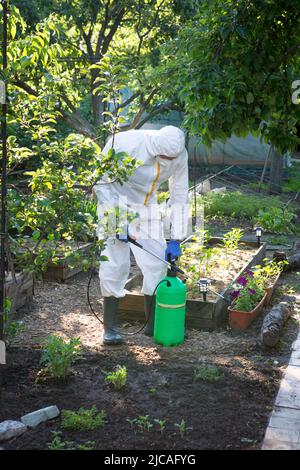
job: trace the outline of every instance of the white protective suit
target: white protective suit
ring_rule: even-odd
[[[98,218],[100,223],[103,218],[104,208],[120,205],[128,208],[135,213],[139,214],[138,222],[143,221],[140,231],[136,221],[129,223],[129,234],[147,249],[165,259],[166,242],[163,235],[161,216],[158,210],[156,195],[156,191],[163,182],[169,180],[171,215],[171,239],[180,240],[184,239],[187,233],[188,217],[188,156],[185,146],[184,132],[173,126],[167,126],[159,130],[132,130],[117,134],[114,139],[114,148],[116,152],[124,151],[142,163],[133,172],[126,182],[122,184],[114,182],[105,185],[105,179],[95,186],[95,190],[98,200]],[[109,259],[101,263],[99,272],[101,292],[104,297],[114,296],[119,298],[125,295],[124,287],[130,271],[130,248],[143,274],[143,283],[142,292],[147,295],[152,295],[157,284],[166,274],[167,265],[133,245],[119,240],[114,236],[108,236],[105,250],[101,253]],[[105,155],[112,146],[111,138],[102,151]],[[172,160],[161,159],[161,156],[172,157]],[[99,238],[104,238],[100,228],[98,234]]]

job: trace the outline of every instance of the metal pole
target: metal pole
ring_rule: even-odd
[[[6,177],[7,155],[7,126],[6,122],[7,112],[7,105],[6,94],[7,90],[6,77],[5,75],[7,66],[7,19],[8,13],[7,0],[0,0],[3,8],[3,26],[2,49],[2,65],[4,84],[3,91],[4,91],[2,99],[1,135],[2,143],[2,164],[1,187],[1,209],[0,246],[0,340],[3,340],[4,336],[4,311],[5,265],[5,252],[6,222]]]

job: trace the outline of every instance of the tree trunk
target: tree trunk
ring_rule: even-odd
[[[272,147],[271,152],[271,164],[270,181],[269,194],[274,194],[281,193],[282,191],[282,184],[283,162],[283,158],[277,151],[274,147]]]

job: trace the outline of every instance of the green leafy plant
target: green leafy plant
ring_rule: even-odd
[[[162,435],[166,427],[166,423],[167,421],[166,419],[162,420],[158,419],[154,419],[154,422],[158,424],[160,432],[161,432]]]
[[[213,365],[202,365],[197,368],[194,372],[194,376],[195,380],[201,380],[211,382],[211,383],[219,381],[224,375],[223,374],[218,367],[217,367]]]
[[[227,252],[231,253],[237,249],[240,241],[243,236],[244,233],[242,229],[237,228],[233,228],[233,229],[225,234],[224,233],[223,240],[222,240]]]
[[[15,337],[20,333],[26,331],[27,327],[22,321],[12,321],[6,326],[5,327],[5,336],[10,339],[11,339]]]
[[[77,431],[88,431],[103,427],[106,422],[106,414],[104,410],[99,411],[95,405],[90,409],[86,409],[82,407],[77,411],[66,410],[62,410],[61,417],[61,424],[63,429],[71,429]]]
[[[192,427],[187,427],[184,419],[182,419],[179,423],[175,423],[174,425],[178,430],[180,434],[181,438],[182,436],[183,438],[187,431],[192,429]]]
[[[284,268],[288,263],[287,261],[280,261],[278,262],[275,260],[268,261],[267,259],[262,260],[265,262],[264,266],[259,265],[255,266],[255,271],[254,269],[253,274],[255,281],[265,289],[271,285],[275,280],[282,272]]]
[[[53,436],[53,440],[47,445],[48,449],[53,450],[93,450],[95,446],[95,442],[93,441],[87,441],[86,443],[82,444],[77,444],[76,442],[72,441],[63,441],[62,438],[62,433],[59,431],[52,431]]]
[[[262,210],[259,210],[258,215],[255,220],[256,224],[261,226],[265,230],[274,233],[292,233],[296,230],[293,222],[296,216],[295,213],[288,209],[283,210],[280,208],[273,207],[266,211]]]
[[[105,378],[105,382],[112,385],[117,390],[119,390],[125,387],[127,380],[127,370],[125,366],[121,367],[123,366],[118,365],[115,371],[107,373],[107,374]]]
[[[77,338],[73,338],[67,341],[57,335],[50,335],[46,340],[44,344],[44,348],[40,363],[46,366],[47,370],[53,378],[64,379],[70,374],[71,365],[77,361],[81,351],[81,341]]]
[[[149,417],[149,415],[140,415],[136,420],[136,424],[142,433],[146,431],[149,432],[149,431],[153,425],[151,423]]]

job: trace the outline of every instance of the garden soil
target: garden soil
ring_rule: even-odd
[[[124,346],[104,347],[101,342],[102,327],[89,310],[86,300],[87,274],[81,273],[62,284],[37,281],[30,313],[20,312],[19,317],[26,327],[26,331],[20,333],[10,342],[5,370],[5,383],[1,393],[0,420],[19,419],[22,415],[46,406],[56,405],[61,409],[77,410],[81,407],[90,408],[94,405],[107,413],[107,422],[103,428],[87,432],[66,431],[62,429],[59,417],[29,430],[21,436],[0,444],[5,449],[47,449],[55,431],[62,431],[62,440],[83,444],[91,440],[95,449],[115,450],[122,449],[164,450],[181,449],[259,449],[261,445],[283,372],[289,359],[291,345],[298,333],[300,312],[299,295],[293,316],[286,325],[279,346],[271,351],[264,351],[258,341],[262,318],[257,319],[248,331],[236,334],[230,329],[208,332],[187,329],[185,343],[178,347],[166,348],[154,344],[152,340],[141,333],[127,337]],[[58,333],[67,338],[80,336],[83,346],[83,356],[73,367],[72,376],[64,383],[49,381],[36,382],[40,365],[43,339],[53,333]],[[114,370],[117,365],[126,366],[128,374],[126,386],[119,392],[104,382],[106,372]],[[195,371],[204,364],[216,365],[222,374],[221,378],[214,383],[195,379]],[[278,300],[282,294],[291,290],[299,292],[299,275],[295,273],[284,275],[276,295]],[[93,276],[91,292],[94,308],[101,314],[101,306],[97,276]],[[149,415],[150,429],[143,432],[131,424],[130,420]],[[140,327],[141,323],[120,325],[125,332],[132,333]],[[161,433],[155,419],[166,420],[166,429]],[[187,430],[181,436],[177,426],[184,419]]]

